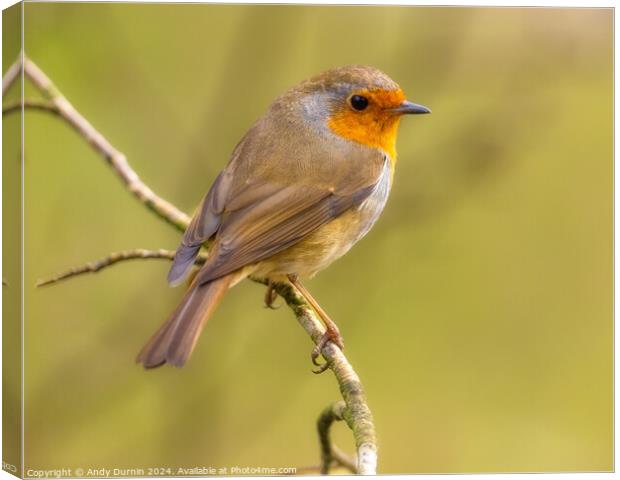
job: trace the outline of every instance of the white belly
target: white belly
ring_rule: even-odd
[[[388,198],[391,186],[391,170],[390,161],[386,158],[384,166],[380,178],[373,191],[366,200],[362,203],[358,209],[362,213],[361,217],[365,219],[360,225],[360,230],[358,236],[352,244],[356,243],[360,239],[367,234],[379,217],[384,208]]]

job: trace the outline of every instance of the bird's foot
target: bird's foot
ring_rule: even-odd
[[[318,374],[322,373],[329,368],[329,364],[327,361],[323,363],[318,362],[318,358],[321,354],[324,347],[330,341],[336,345],[340,350],[344,350],[344,345],[343,338],[338,330],[334,329],[335,330],[327,330],[322,336],[311,352],[311,359],[313,364],[319,368],[313,371],[313,373]]]
[[[314,373],[319,374],[327,370],[330,362],[320,363],[317,360],[326,344],[331,341],[343,351],[344,345],[343,339],[336,324],[331,319],[306,288],[301,283],[296,274],[289,274],[288,278],[290,282],[310,305],[325,324],[326,330],[314,348],[311,353],[311,357],[313,364],[319,367],[317,370],[313,370]]]
[[[266,293],[264,299],[265,307],[271,309],[278,309],[282,305],[274,306],[275,302],[278,296],[278,294],[275,289],[272,282],[269,279]]]

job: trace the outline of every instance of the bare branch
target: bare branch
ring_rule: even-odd
[[[24,73],[43,94],[58,110],[58,114],[70,125],[99,153],[103,156],[130,192],[142,203],[161,218],[183,232],[189,223],[190,219],[187,215],[172,204],[157,195],[146,185],[140,179],[136,172],[131,168],[124,155],[119,151],[76,110],[60,92],[42,70],[28,58],[24,58]]]
[[[92,261],[80,266],[73,267],[63,272],[54,275],[46,279],[40,280],[36,282],[35,286],[40,287],[54,284],[72,277],[87,273],[96,273],[103,269],[123,261],[139,259],[157,259],[174,260],[175,251],[160,249],[156,250],[138,249],[117,252],[114,252],[98,260]],[[196,259],[195,264],[200,265],[204,264],[206,260],[206,255],[199,255]]]
[[[139,259],[165,259],[170,260],[174,258],[175,251],[161,249],[157,250],[135,249],[112,253],[98,260],[89,262],[83,265],[74,267],[45,279],[37,281],[36,286],[39,287],[53,284],[66,279],[79,275],[87,273],[95,273],[105,268],[126,260]]]
[[[328,363],[338,382],[346,407],[342,411],[342,416],[353,433],[357,451],[357,474],[375,474],[377,465],[377,447],[375,429],[372,414],[367,404],[360,379],[342,351],[329,341],[322,350],[322,354]],[[312,309],[291,285],[287,283],[279,283],[274,285],[275,289],[293,311],[298,321],[317,345],[325,330],[324,327]]]
[[[321,474],[326,475],[329,473],[329,468],[333,461],[333,453],[330,435],[330,430],[334,421],[340,421],[344,419],[343,415],[346,404],[342,401],[338,401],[325,409],[321,414],[317,422],[317,427],[321,449]],[[356,473],[355,468],[352,473]]]
[[[29,100],[24,100],[23,105],[24,109],[39,110],[48,112],[59,116],[59,111],[57,107],[52,103],[48,101],[39,100],[33,99],[27,99]],[[2,116],[12,113],[21,111],[22,107],[22,103],[19,99],[15,101],[7,102],[2,108]]]
[[[357,460],[353,457],[339,449],[336,445],[332,445],[332,458],[337,466],[343,467],[353,473],[358,473],[357,468]]]
[[[335,421],[340,421],[344,419],[344,413],[347,407],[344,401],[338,401],[325,409],[321,414],[317,422],[317,427],[321,449],[321,464],[320,473],[324,475],[328,475],[330,466],[334,463],[348,469],[352,473],[357,473],[357,469],[356,462],[334,445],[332,445],[330,437],[330,428]]]
[[[341,468],[353,474],[357,474],[356,465],[356,459],[342,451],[334,445],[332,445],[332,462],[331,466],[334,468]],[[312,465],[308,466],[296,467],[294,475],[309,475],[313,474],[315,475],[322,474],[322,465]],[[338,475],[340,473],[336,471],[334,474]]]
[[[22,70],[22,54],[20,53],[17,60],[11,65],[4,76],[2,80],[2,96],[4,96],[13,83],[14,83],[19,76]]]

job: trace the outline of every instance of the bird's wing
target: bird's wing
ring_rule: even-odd
[[[172,285],[177,285],[181,283],[193,265],[201,245],[217,232],[220,226],[222,213],[231,188],[232,176],[230,169],[225,169],[220,173],[203,199],[184,234],[182,241],[176,252],[173,264],[168,275],[168,282]]]
[[[222,224],[208,262],[199,273],[199,283],[211,281],[245,266],[267,258],[295,244],[321,226],[361,203],[375,189],[375,182],[368,185],[364,185],[350,192],[340,193],[329,188],[295,185],[281,187],[269,195],[256,200],[250,205],[228,215]]]

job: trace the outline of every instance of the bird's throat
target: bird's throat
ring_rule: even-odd
[[[376,115],[371,112],[364,114],[343,110],[332,115],[328,122],[329,128],[335,133],[341,137],[374,148],[378,148],[384,151],[389,155],[392,162],[396,160],[396,150],[395,146],[397,133],[400,117],[388,114],[380,115]]]

